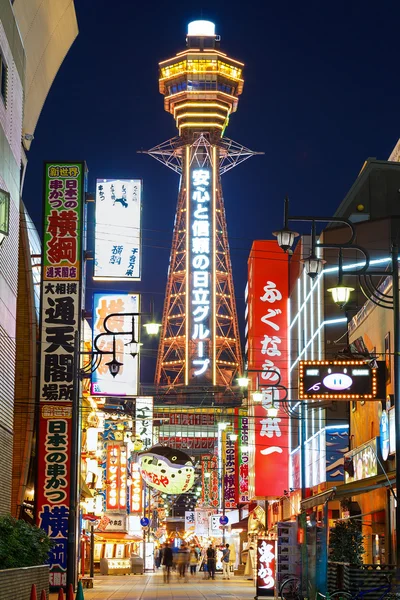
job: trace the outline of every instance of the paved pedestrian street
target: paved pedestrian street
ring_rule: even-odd
[[[202,572],[194,577],[188,577],[186,582],[178,579],[174,573],[169,584],[164,584],[161,571],[153,574],[122,576],[95,576],[94,589],[84,589],[84,600],[200,600],[204,599],[227,600],[249,600],[255,597],[255,588],[253,582],[241,577],[233,577],[229,580],[223,580],[221,574],[217,575],[215,580],[204,580]],[[50,600],[57,600],[57,594],[50,594]]]

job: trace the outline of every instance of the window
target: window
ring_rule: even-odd
[[[10,197],[9,193],[1,189],[0,190],[0,245],[4,238],[8,236],[9,230],[9,215],[10,201]]]
[[[7,85],[7,66],[4,59],[0,51],[0,95],[2,98],[5,104],[6,104]]]

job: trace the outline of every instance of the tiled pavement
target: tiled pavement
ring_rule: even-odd
[[[255,588],[253,582],[247,580],[243,577],[233,577],[229,580],[223,580],[221,574],[217,574],[215,580],[204,580],[202,572],[193,577],[188,577],[187,581],[179,580],[174,573],[169,584],[164,584],[162,574],[158,572],[153,574],[121,576],[95,576],[94,589],[84,589],[84,600],[210,600],[252,600],[255,595]],[[57,595],[50,594],[50,600],[57,600]]]

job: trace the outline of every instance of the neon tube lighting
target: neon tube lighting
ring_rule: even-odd
[[[319,326],[317,330],[304,348],[291,366],[289,371],[292,371],[295,366],[299,361],[304,353],[315,338],[319,331],[326,325],[330,325],[338,323],[342,323],[347,322],[347,318],[335,318],[337,319],[324,320]]]

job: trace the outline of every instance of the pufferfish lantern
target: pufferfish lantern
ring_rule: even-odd
[[[195,471],[193,461],[185,452],[160,445],[156,445],[139,454],[139,464],[142,476],[148,485],[167,494],[179,494],[184,493],[191,489],[194,483]]]

